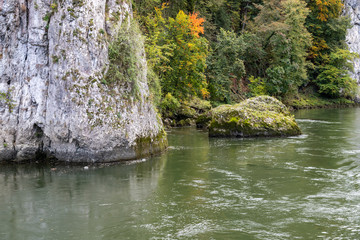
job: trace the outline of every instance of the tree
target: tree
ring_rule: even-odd
[[[191,14],[185,14],[182,10],[177,14],[176,18],[167,18],[163,17],[163,13],[167,6],[163,4],[163,8],[155,8],[155,14],[148,16],[146,20],[147,38],[146,45],[146,49],[148,60],[153,67],[156,73],[159,75],[164,97],[168,93],[180,100],[185,100],[191,95],[195,95],[204,97],[208,96],[206,79],[204,73],[206,66],[206,60],[208,52],[208,43],[206,39],[200,35],[204,33],[203,24],[205,20],[198,17],[197,13]]]
[[[132,1],[133,5],[133,8],[136,15],[139,18],[146,16],[149,13],[153,12],[154,8],[156,7],[160,7],[162,3],[162,0],[134,0]]]
[[[352,54],[347,50],[346,37],[347,29],[350,28],[350,18],[341,15],[343,8],[343,4],[341,0],[307,0],[308,5],[311,10],[311,13],[307,20],[306,26],[313,36],[313,43],[308,58],[314,65],[313,69],[310,74],[318,88],[320,93],[330,97],[353,97],[355,93],[355,81],[350,77],[348,73],[353,67],[353,63],[351,61],[357,56]]]
[[[242,37],[237,36],[236,32],[221,29],[220,33],[214,46],[214,50],[208,59],[208,74],[209,89],[212,102],[213,101],[230,103],[233,99],[231,95],[231,88],[240,88],[237,84],[240,79],[241,81],[245,74],[245,67],[242,58],[246,47]]]
[[[204,73],[206,66],[206,60],[208,52],[208,44],[207,40],[199,35],[204,31],[203,27],[201,26],[204,20],[198,18],[196,13],[194,14],[187,15],[182,11],[180,11],[175,19],[169,17],[169,22],[167,26],[167,41],[174,45],[173,54],[169,63],[171,70],[164,73],[163,86],[164,91],[170,93],[174,96],[180,99],[185,99],[192,95],[203,95],[205,98],[208,94],[206,88],[206,79]]]
[[[309,52],[308,58],[315,66],[314,70],[311,74],[313,79],[316,79],[319,72],[319,67],[323,66],[329,57],[330,53],[337,49],[346,49],[347,47],[345,42],[347,29],[350,27],[350,21],[348,18],[341,15],[343,7],[342,0],[307,0],[308,6],[310,8],[311,12],[308,17],[306,23],[306,27],[313,37],[313,42]]]
[[[349,71],[353,71],[353,62],[354,58],[359,57],[358,54],[351,53],[347,50],[342,49],[338,49],[329,55],[329,59],[328,63],[324,66],[320,68],[320,73],[316,79],[316,83],[319,88],[319,92],[330,97],[336,98],[341,97],[348,97],[352,98],[356,95],[357,85],[356,81],[349,76]]]
[[[262,47],[265,52],[266,56],[261,60],[267,63],[260,66],[264,67],[256,77],[264,77],[268,92],[273,95],[278,96],[282,96],[290,92],[295,91],[308,80],[307,75],[306,62],[307,50],[311,43],[311,36],[305,27],[305,20],[309,13],[305,2],[301,0],[285,0],[281,1],[271,0],[266,0],[262,6],[259,6],[260,12],[252,25],[254,32],[262,42]]]

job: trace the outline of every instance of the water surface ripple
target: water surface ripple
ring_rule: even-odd
[[[0,166],[0,239],[173,239],[360,239],[360,109],[303,110],[296,113],[297,120],[303,132],[302,136],[286,138],[236,139],[209,139],[206,132],[189,128],[172,130],[168,133],[170,146],[168,152],[162,156],[131,164],[124,164],[107,167],[91,167],[87,170],[82,167],[58,166],[54,169],[50,166],[25,165],[15,166]]]

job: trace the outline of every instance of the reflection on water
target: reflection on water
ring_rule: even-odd
[[[360,239],[360,109],[337,109],[333,110],[313,110],[296,112],[296,116],[304,135],[288,138],[234,139],[208,139],[206,132],[188,128],[170,130],[169,135],[170,150],[162,156],[130,165],[119,165],[104,167],[91,167],[87,170],[82,167],[55,167],[30,165],[10,166],[0,166],[0,239],[317,239]]]

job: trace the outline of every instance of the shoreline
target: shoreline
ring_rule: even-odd
[[[305,109],[317,109],[346,108],[350,108],[359,107],[360,103],[355,101],[356,100],[351,100],[343,98],[333,99],[329,98],[325,98],[317,96],[311,96],[301,95],[297,98],[296,98],[285,100],[282,102],[292,111],[293,111]]]

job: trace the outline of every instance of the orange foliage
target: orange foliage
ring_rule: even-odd
[[[205,21],[205,19],[203,18],[198,18],[198,13],[192,13],[194,14],[189,14],[191,26],[191,31],[194,36],[199,37],[199,33],[204,34],[204,27],[202,26]]]

